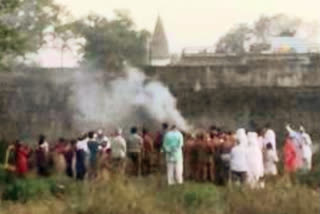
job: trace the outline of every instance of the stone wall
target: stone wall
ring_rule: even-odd
[[[16,138],[29,139],[33,139],[42,133],[48,135],[57,136],[68,135],[68,130],[72,130],[72,114],[70,114],[71,109],[68,105],[69,93],[68,85],[54,83],[50,75],[51,71],[43,71],[14,73],[0,73],[0,137],[12,140]]]
[[[193,65],[183,66],[179,65],[162,67],[145,67],[145,72],[150,78],[159,80],[166,84],[177,98],[178,102],[178,107],[189,121],[196,126],[203,127],[213,124],[219,125],[229,129],[234,129],[240,126],[251,127],[255,124],[262,125],[270,121],[279,133],[283,135],[285,123],[299,124],[303,123],[313,136],[318,138],[320,115],[320,67],[317,60],[311,58],[308,63],[289,62],[255,63],[243,65],[239,64],[231,65]],[[66,77],[70,78],[73,71],[38,70],[34,71],[9,73],[0,72],[0,138],[7,138],[12,139],[18,137],[28,139],[34,139],[39,133],[44,133],[53,138],[61,136],[71,137],[76,130],[74,119],[75,112],[70,103],[70,97],[71,91],[70,86],[63,81]],[[117,75],[109,75],[106,79],[114,79]]]
[[[319,138],[319,127],[318,122],[320,118],[320,67],[316,60],[311,63],[306,64],[300,63],[267,63],[244,65],[213,65],[183,66],[179,65],[163,67],[150,67],[145,69],[147,74],[166,83],[174,94],[178,99],[178,105],[185,117],[197,126],[204,127],[214,124],[230,129],[234,129],[241,126],[249,128],[256,124],[262,127],[266,122],[271,122],[280,135],[284,135],[284,127],[287,122],[295,125],[302,124],[311,132],[314,137]]]

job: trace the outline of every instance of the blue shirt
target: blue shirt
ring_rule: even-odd
[[[163,149],[166,154],[166,158],[167,162],[175,162],[182,161],[183,159],[182,149],[183,145],[183,136],[180,131],[175,130],[174,130],[167,132],[165,135],[163,145]]]

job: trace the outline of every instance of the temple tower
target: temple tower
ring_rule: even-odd
[[[158,16],[157,22],[155,28],[152,38],[150,46],[150,51],[149,55],[150,59],[150,64],[156,66],[164,66],[170,64],[170,58],[168,41],[165,32],[161,18]]]

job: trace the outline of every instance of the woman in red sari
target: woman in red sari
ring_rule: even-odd
[[[29,150],[27,146],[22,145],[22,144],[18,139],[15,144],[15,155],[16,171],[17,175],[22,177],[25,176],[28,171],[28,159],[30,151]]]
[[[284,152],[284,167],[286,172],[290,173],[294,173],[297,169],[297,165],[298,163],[297,158],[297,154],[295,146],[292,140],[288,135],[285,141]]]

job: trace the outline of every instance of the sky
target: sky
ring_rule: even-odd
[[[54,0],[58,3],[65,6],[75,17],[81,17],[91,12],[106,16],[111,17],[115,9],[125,9],[129,11],[138,29],[146,29],[152,32],[155,26],[157,15],[161,16],[169,42],[170,50],[173,53],[179,53],[183,48],[190,47],[209,47],[214,45],[221,36],[234,26],[241,23],[252,23],[262,15],[272,15],[280,13],[298,17],[306,21],[320,21],[320,14],[319,12],[320,0],[218,0],[92,0],[86,1],[82,0]],[[66,63],[69,63],[72,56],[67,56]]]

